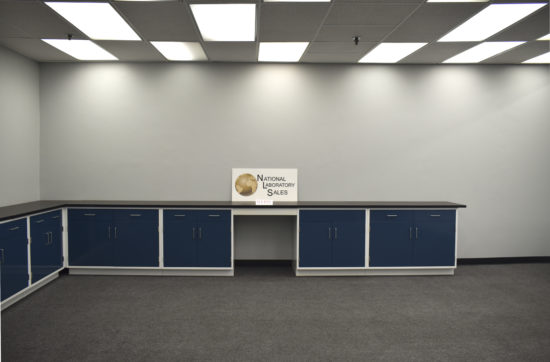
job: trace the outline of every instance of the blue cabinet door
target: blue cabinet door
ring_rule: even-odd
[[[54,211],[34,216],[30,218],[31,234],[31,263],[32,283],[36,282],[46,276],[61,268],[62,266],[62,228],[61,211]]]
[[[1,266],[0,271],[1,287],[0,292],[2,301],[6,299],[27,287],[29,283],[28,272],[27,233],[27,219],[21,219],[11,222],[0,224],[0,260]]]
[[[414,266],[455,266],[455,242],[456,210],[424,210],[415,212],[415,239],[413,256]]]
[[[163,230],[164,244],[164,266],[169,267],[187,267],[196,266],[197,262],[197,245],[195,241],[197,231],[195,225],[196,223],[195,216],[192,210],[164,210],[163,217],[164,226]]]
[[[365,211],[357,211],[356,215],[352,215],[348,221],[342,221],[335,224],[332,245],[332,267],[365,267]]]
[[[114,235],[114,227],[112,226],[113,216],[112,210],[106,209],[68,209],[68,243],[69,265],[74,266],[115,266],[113,249]]]
[[[361,210],[300,210],[299,267],[364,267],[365,253],[365,212]]]
[[[158,216],[158,210],[133,209],[129,210],[113,210],[112,239],[114,266],[123,266],[150,267],[159,265]]]
[[[369,249],[370,253],[370,266],[377,267],[391,267],[410,266],[414,265],[413,261],[414,229],[413,231],[414,215],[414,211],[406,210],[372,210],[370,213],[370,245]]]
[[[197,211],[197,221],[198,229],[196,237],[197,249],[197,267],[231,267],[231,212],[227,210],[207,210],[205,211]]]

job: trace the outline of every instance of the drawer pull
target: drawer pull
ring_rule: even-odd
[[[34,223],[42,223],[46,220],[43,219],[39,219],[41,220],[38,220]]]
[[[385,216],[390,217],[396,217],[399,215],[395,214],[388,214]]]
[[[220,215],[218,214],[210,214],[207,216],[212,217],[220,217]]]
[[[20,227],[16,226],[18,227],[13,227],[8,230],[13,231],[20,229]]]
[[[139,217],[142,215],[140,214],[130,214],[131,217]]]
[[[53,216],[52,219],[56,219],[60,218],[60,217],[58,214],[57,216]]]
[[[431,217],[439,217],[442,215],[438,214],[430,214]]]
[[[93,213],[85,213],[84,216],[94,216],[97,214]]]
[[[177,217],[184,217],[187,215],[183,214],[175,214],[172,216]]]

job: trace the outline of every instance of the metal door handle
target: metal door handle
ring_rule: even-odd
[[[2,249],[4,248],[0,249],[1,255],[1,263],[4,264],[4,249]]]
[[[418,227],[415,228],[416,239],[418,239]]]
[[[331,227],[329,227],[328,230],[328,238],[331,239]]]
[[[442,215],[438,214],[430,214],[431,217],[439,217]]]
[[[115,239],[119,238],[118,237],[118,229],[115,225],[114,229]]]
[[[390,217],[396,217],[399,215],[395,214],[388,214],[385,216]]]
[[[336,226],[334,229],[334,239],[336,240],[338,237],[338,230]]]
[[[199,234],[199,239],[202,240],[202,228],[200,227],[198,228]]]
[[[18,230],[20,227],[17,226],[17,227],[10,228],[9,230],[12,231]]]
[[[41,220],[38,220],[34,223],[42,223],[46,220],[43,219],[39,219]]]
[[[175,217],[184,217],[187,215],[183,214],[174,214]]]
[[[412,240],[412,227],[410,227],[409,230],[409,240]]]
[[[195,227],[193,227],[192,230],[192,240],[195,240]]]
[[[131,217],[139,217],[142,215],[140,214],[130,214]]]
[[[108,239],[111,240],[111,228],[109,225],[108,230]]]
[[[47,236],[47,240],[45,244],[46,246],[50,244],[50,232],[45,232],[47,233],[43,233]]]
[[[84,216],[94,216],[97,214],[93,213],[85,213]]]
[[[211,217],[220,217],[220,215],[218,214],[211,214],[207,216]]]
[[[56,216],[52,216],[52,219],[57,219],[61,217],[58,215]]]

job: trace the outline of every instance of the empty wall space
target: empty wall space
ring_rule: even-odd
[[[268,167],[299,168],[299,200],[377,200],[428,201],[442,200],[468,204],[468,209],[459,210],[458,253],[459,258],[484,257],[549,256],[550,252],[547,206],[550,202],[549,123],[550,75],[548,66],[500,65],[397,66],[257,64],[42,63],[40,67],[41,153],[40,182],[42,199],[194,200],[230,200],[231,167]]]
[[[39,172],[39,135],[40,125],[39,102],[39,71],[38,64],[0,46],[0,207],[40,199]]]

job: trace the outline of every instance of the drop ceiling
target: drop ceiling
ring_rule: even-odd
[[[169,41],[200,42],[209,62],[257,62],[259,42],[310,42],[300,61],[304,63],[355,63],[381,42],[427,42],[428,44],[403,59],[398,63],[421,64],[437,64],[480,43],[476,42],[436,42],[444,35],[492,3],[517,3],[546,2],[535,0],[494,1],[467,3],[429,3],[424,0],[333,0],[329,2],[308,3],[290,2],[264,2],[260,0],[238,0],[234,3],[256,3],[256,34],[254,42],[207,42],[202,39],[189,6],[196,3],[226,3],[234,1],[210,0],[166,0],[162,1],[108,1],[142,39],[142,41],[93,41],[122,61],[135,62],[168,62],[152,45],[150,41]],[[73,39],[90,39],[40,0],[0,0],[0,44],[7,48],[39,62],[71,62],[77,60],[42,41],[43,38],[66,39],[69,33]],[[537,39],[550,33],[550,19],[549,6],[547,5],[527,17],[490,37],[485,41],[525,41],[524,44],[485,60],[481,63],[504,64],[516,64],[550,51],[550,42]],[[361,37],[357,45],[352,41],[355,36]]]

